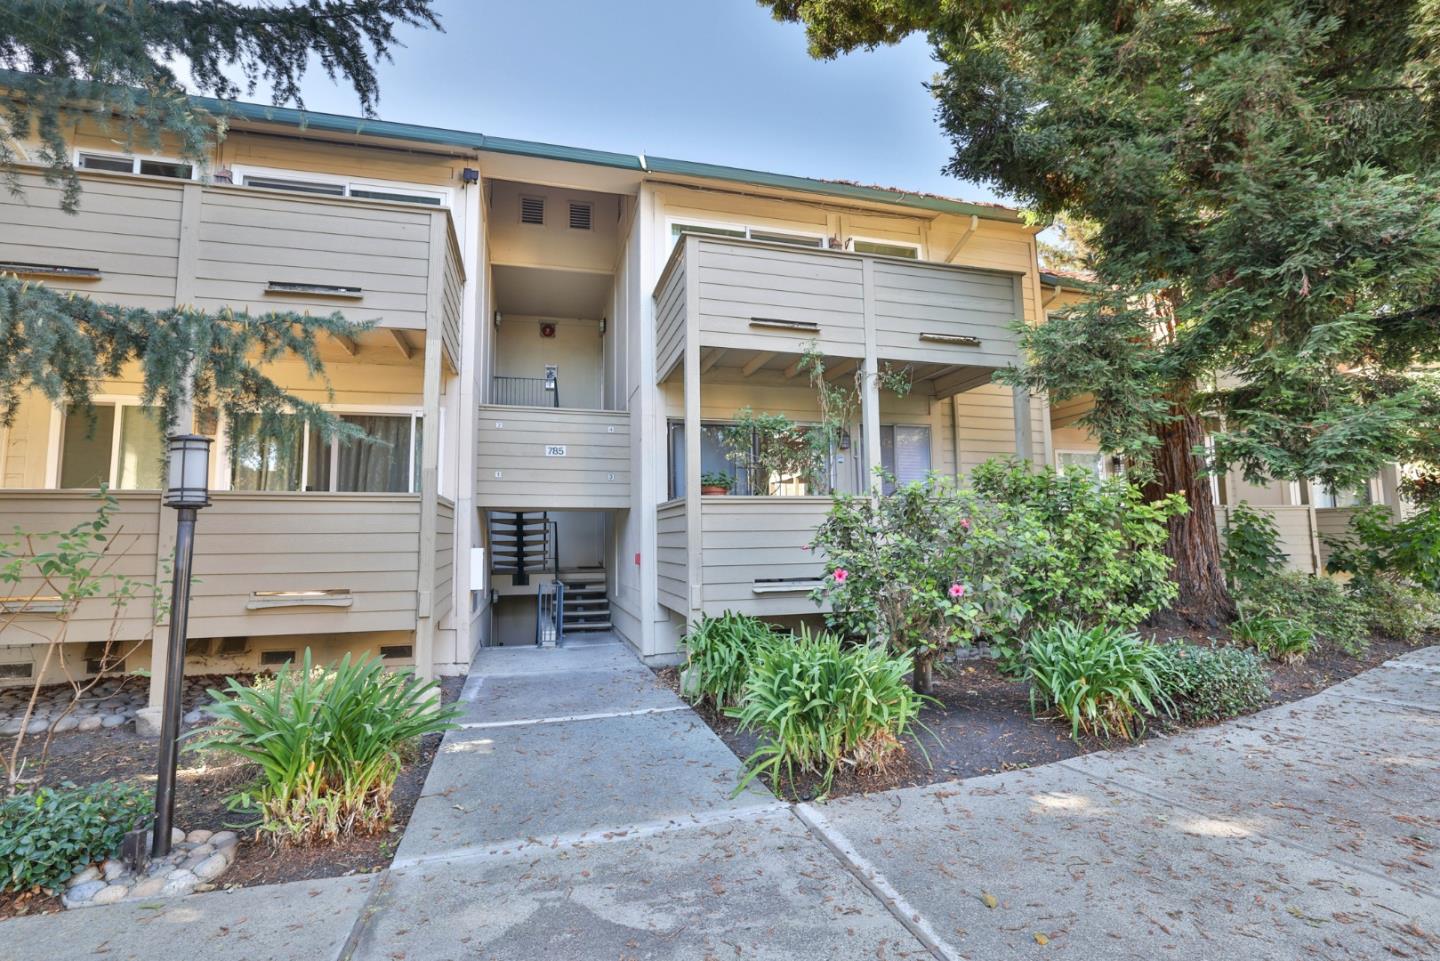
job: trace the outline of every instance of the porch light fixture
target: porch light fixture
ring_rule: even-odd
[[[171,605],[156,793],[155,818],[150,852],[152,857],[164,857],[170,853],[183,690],[195,524],[198,510],[210,505],[208,484],[211,438],[190,434],[178,434],[169,436],[167,486],[163,497],[164,503],[178,512],[173,572]]]

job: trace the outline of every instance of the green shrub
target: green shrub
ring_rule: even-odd
[[[1387,577],[1410,582],[1431,591],[1440,592],[1440,504],[1430,504],[1409,518],[1398,522],[1394,521],[1389,508],[1379,505],[1358,511],[1352,518],[1346,535],[1324,539],[1331,551],[1326,570],[1334,573],[1349,573],[1359,577],[1378,579]]]
[[[843,764],[861,774],[881,772],[905,749],[900,739],[916,724],[924,698],[909,687],[904,679],[913,667],[908,657],[891,655],[882,648],[868,645],[844,646],[836,635],[826,632],[813,635],[804,627],[793,643],[770,646],[751,673],[739,706],[728,712],[740,721],[740,729],[759,733],[762,742],[745,763],[746,769],[736,793],[758,775],[767,774],[778,783],[782,771],[793,783],[797,770],[822,776],[821,794],[827,792],[837,769]]]
[[[250,687],[230,677],[227,691],[209,691],[215,702],[207,709],[219,722],[203,731],[196,747],[234,754],[258,764],[262,772],[258,782],[230,797],[230,808],[258,814],[260,832],[278,843],[305,844],[381,829],[392,817],[391,795],[406,753],[421,736],[450,729],[459,710],[440,706],[437,686],[406,672],[388,672],[379,661],[366,656],[354,661],[347,655],[332,669],[314,667],[308,647],[300,668],[287,667]]]
[[[756,662],[769,647],[788,638],[757,618],[730,612],[719,617],[702,616],[691,628],[684,640],[687,651],[687,659],[681,675],[683,696],[693,703],[708,702],[720,710],[738,703],[746,682]]]
[[[82,787],[67,783],[57,789],[44,787],[0,801],[0,892],[22,892],[39,888],[55,893],[74,872],[85,865],[116,855],[127,832],[145,826],[153,816],[150,793],[137,786],[111,780]]]
[[[1266,672],[1260,659],[1250,652],[1232,647],[1203,647],[1186,644],[1174,644],[1163,647],[1167,660],[1167,685],[1179,716],[1186,721],[1215,721],[1250,713],[1266,705],[1271,697]]]
[[[1288,555],[1281,549],[1279,531],[1272,517],[1251,507],[1243,501],[1231,511],[1225,535],[1222,563],[1233,589],[1260,582],[1278,573],[1283,569]]]
[[[1249,617],[1243,617],[1232,625],[1232,637],[1237,641],[1252,647],[1263,656],[1271,660],[1293,663],[1301,661],[1310,652],[1315,636],[1315,631],[1308,623],[1276,616],[1262,614]]]
[[[1063,621],[1037,629],[1026,643],[1026,658],[1032,710],[1041,707],[1053,708],[1072,725],[1072,737],[1078,738],[1082,732],[1133,739],[1144,729],[1144,716],[1173,711],[1167,693],[1167,658],[1162,649],[1133,633],[1102,626],[1083,628]]]
[[[1246,585],[1236,598],[1242,621],[1259,617],[1269,617],[1292,621],[1309,628],[1315,643],[1354,656],[1362,654],[1368,647],[1370,640],[1367,611],[1340,583],[1328,577],[1295,572],[1283,572],[1258,583]]]
[[[1440,596],[1424,589],[1385,578],[1357,577],[1347,585],[1347,591],[1364,610],[1369,628],[1375,633],[1389,639],[1415,643],[1440,628]]]

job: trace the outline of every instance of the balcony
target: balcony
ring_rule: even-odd
[[[325,197],[157,178],[81,172],[83,194],[77,215],[61,211],[58,191],[35,172],[21,171],[22,196],[0,195],[0,269],[117,304],[155,309],[183,304],[256,313],[278,310],[342,315],[391,329],[426,331],[432,321],[452,361],[458,357],[464,272],[448,210],[350,198]]]
[[[715,615],[730,611],[765,617],[812,613],[824,610],[809,597],[824,572],[823,558],[807,549],[831,505],[829,497],[774,497],[700,496],[699,500],[699,538],[688,537],[687,498],[671,500],[657,507],[657,557],[660,604],[688,619],[696,613]]]
[[[628,412],[566,408],[481,405],[477,409],[477,449],[476,504],[480,507],[513,510],[556,510],[621,509],[630,508],[630,420]]]
[[[710,236],[685,235],[677,245],[655,289],[658,383],[683,368],[687,343],[693,340],[704,355],[699,361],[702,371],[723,360],[748,370],[764,368],[776,355],[793,355],[812,347],[830,358],[910,364],[916,381],[933,381],[935,395],[941,398],[987,381],[994,370],[1017,363],[1016,335],[1010,326],[1023,317],[1022,274]]]
[[[413,630],[416,626],[421,575],[421,497],[417,494],[353,494],[215,492],[212,506],[201,512],[196,535],[189,636],[202,637]],[[107,559],[104,569],[152,583],[160,576],[163,594],[168,595],[168,575],[159,560],[174,549],[174,511],[161,506],[157,492],[118,492],[119,507],[112,533],[114,561]],[[62,531],[93,516],[97,502],[92,494],[69,491],[0,491],[0,525],[32,532]],[[65,639],[71,642],[104,641],[114,622],[116,640],[137,640],[149,635],[152,613],[149,600],[135,600],[122,607],[117,620],[108,598],[83,601]],[[25,612],[13,597],[6,605],[14,616],[0,632],[0,644],[39,644],[54,633],[57,623],[44,601],[50,591],[35,583],[24,583],[12,595],[40,594]],[[442,499],[437,505],[432,606],[423,615],[439,617],[448,612],[453,550],[453,507]]]

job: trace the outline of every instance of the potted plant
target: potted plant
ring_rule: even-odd
[[[724,495],[729,493],[733,486],[734,480],[731,475],[721,472],[704,472],[701,477],[700,482],[702,495]]]

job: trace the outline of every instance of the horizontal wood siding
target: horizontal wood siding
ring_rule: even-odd
[[[882,358],[919,362],[936,361],[982,367],[1002,367],[1015,362],[1016,336],[1009,326],[1022,319],[1023,306],[1017,277],[931,264],[876,260],[874,269],[877,353]],[[961,336],[978,338],[980,344],[976,347],[922,341],[922,335]]]
[[[455,527],[454,504],[447,499],[442,497],[437,500],[436,515],[435,570],[433,601],[433,616],[438,623],[443,617],[451,612],[453,591]]]
[[[1013,391],[1008,387],[992,384],[986,384],[955,395],[954,401],[958,422],[957,433],[960,446],[959,464],[962,472],[968,472],[988,460],[1013,458],[1017,454]],[[1032,399],[1032,450],[1034,463],[1045,464],[1043,408],[1038,401]]]
[[[686,333],[686,264],[681,259],[675,261],[656,298],[657,337],[656,352],[656,381],[664,380],[681,361]]]
[[[476,494],[478,507],[542,510],[587,509],[625,509],[630,507],[630,420],[628,412],[572,409],[533,408],[482,405],[477,409]],[[546,448],[551,445],[565,446],[565,456],[546,456]]]
[[[1269,515],[1275,523],[1280,536],[1280,547],[1287,554],[1287,569],[1309,573],[1318,573],[1311,524],[1311,509],[1306,506],[1263,506],[1249,505],[1255,510]],[[1230,507],[1217,507],[1217,520],[1223,542],[1230,521]]]
[[[227,307],[258,313],[283,309],[327,314],[338,310],[351,320],[374,320],[390,327],[424,329],[430,256],[445,256],[445,250],[430,250],[430,210],[361,205],[349,200],[312,200],[239,188],[210,188],[203,194],[195,286],[197,304],[211,308]],[[364,294],[357,300],[265,293],[270,281],[360,287]]]
[[[100,501],[92,494],[64,491],[16,491],[0,494],[0,543],[18,554],[52,551],[59,545],[56,537],[36,537],[33,551],[25,547],[15,530],[36,536],[66,531],[95,517]],[[105,595],[111,594],[118,578],[133,578],[152,585],[157,563],[159,500],[155,493],[115,493],[119,506],[109,530],[109,547],[106,557],[92,568],[108,580],[101,580]],[[112,634],[118,640],[138,641],[151,635],[154,612],[149,598],[128,602],[118,612],[106,595],[82,600],[64,638],[71,642],[103,641]],[[0,614],[0,646],[38,644],[56,638],[60,624],[52,614],[20,614],[12,620],[9,614]],[[19,585],[0,584],[0,596],[30,597],[32,593],[51,596],[58,592],[37,578],[25,578]]]
[[[0,189],[0,261],[100,270],[99,279],[35,278],[55,289],[77,291],[107,302],[146,308],[161,308],[173,306],[176,286],[182,185],[178,182],[144,182],[137,179],[83,176],[83,193],[77,213],[69,215],[60,209],[61,191],[36,173],[20,173],[21,196]]]
[[[662,605],[684,616],[688,615],[688,556],[686,530],[687,519],[685,499],[667,501],[657,507],[657,557],[658,599]]]
[[[409,630],[415,628],[419,561],[419,496],[410,494],[345,494],[216,492],[213,505],[201,513],[197,528],[190,634],[195,637],[304,633]],[[349,590],[354,599],[350,608],[294,607],[247,610],[253,591]]]
[[[464,274],[459,251],[454,236],[447,223],[444,227],[445,242],[444,247],[445,257],[443,279],[442,320],[442,339],[453,368],[458,370],[461,363]]]
[[[1317,508],[1315,512],[1317,531],[1321,539],[1319,548],[1320,558],[1319,563],[1322,571],[1328,562],[1332,552],[1325,542],[1324,538],[1344,539],[1349,533],[1351,520],[1362,508]]]
[[[759,616],[813,613],[821,610],[806,592],[781,594],[758,594],[753,590],[758,580],[774,578],[819,578],[824,572],[823,558],[806,549],[832,504],[829,497],[763,497],[713,496],[701,498],[703,577],[703,610],[715,616],[728,610]]]
[[[860,357],[864,355],[864,314],[861,259],[832,252],[703,239],[698,244],[700,331],[705,346],[764,349],[797,353],[811,340],[830,356]],[[752,326],[755,319],[812,323],[818,326],[818,334]]]

